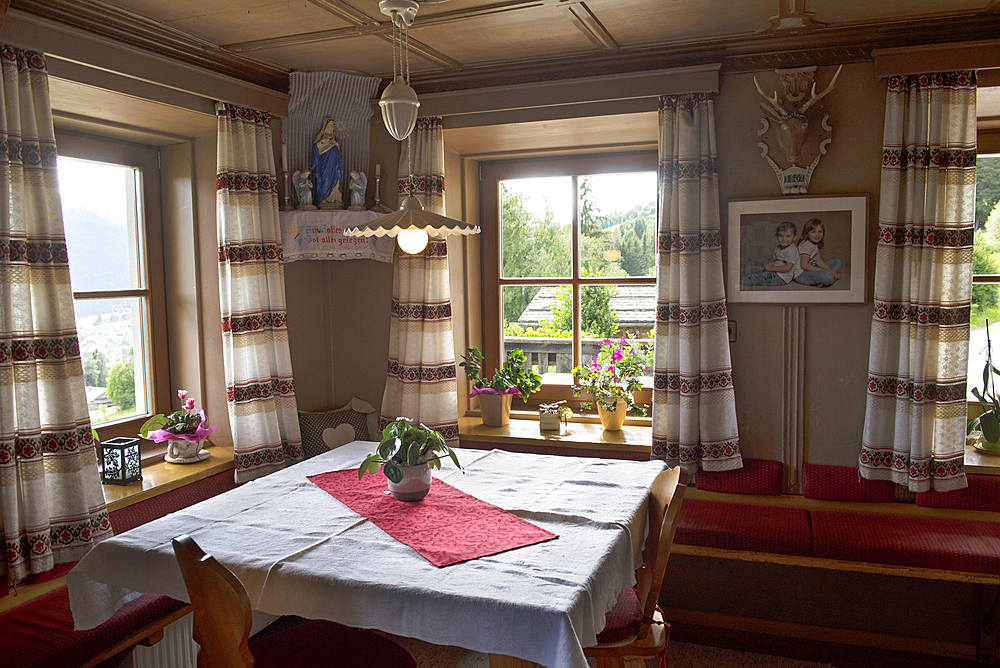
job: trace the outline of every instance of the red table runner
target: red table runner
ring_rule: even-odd
[[[457,489],[438,479],[434,479],[429,494],[420,502],[401,502],[387,493],[387,480],[381,471],[374,475],[365,475],[359,482],[356,468],[308,476],[309,480],[370,521],[396,540],[411,547],[435,566],[441,567],[553,539],[559,536],[515,516],[503,509],[480,500]]]

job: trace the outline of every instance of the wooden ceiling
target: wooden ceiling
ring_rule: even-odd
[[[725,71],[742,71],[807,64],[866,61],[874,48],[997,38],[1000,33],[1000,0],[627,0],[424,0],[409,32],[413,88],[422,93],[721,62]],[[295,70],[340,70],[392,78],[391,24],[375,0],[13,0],[9,12],[27,14],[75,27],[276,90],[287,90],[289,72]]]

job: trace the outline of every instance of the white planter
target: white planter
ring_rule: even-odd
[[[561,431],[560,419],[559,414],[545,413],[541,413],[539,416],[539,425],[540,431]]]
[[[392,496],[398,500],[412,502],[419,501],[425,497],[431,488],[432,476],[428,464],[424,464],[408,467],[401,467],[403,471],[403,477],[398,484],[388,480],[388,486]]]

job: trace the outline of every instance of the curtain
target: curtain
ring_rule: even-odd
[[[255,479],[303,458],[287,333],[283,269],[270,114],[220,103],[218,107],[217,206],[223,343],[228,405],[234,444],[237,483]]]
[[[53,569],[54,564],[79,560],[96,543],[113,535],[101,486],[83,378],[57,177],[57,156],[48,92],[46,65],[41,54],[0,45],[2,80],[0,114],[0,271],[0,531],[5,557],[0,563],[9,586],[15,586],[32,575]]]
[[[713,93],[699,93],[660,97],[659,126],[659,200],[657,292],[651,458],[662,458],[671,466],[718,471],[742,468],[739,444],[727,324],[728,320],[723,278]]]
[[[387,381],[381,409],[382,427],[396,417],[405,416],[440,432],[451,447],[458,447],[458,390],[452,326],[447,244],[443,237],[432,238],[425,250],[414,256],[395,250]],[[428,211],[444,215],[444,144],[441,117],[418,118],[414,131],[401,152],[399,167],[399,189],[401,197],[411,190],[409,175],[412,173],[413,193]]]
[[[887,94],[868,390],[862,449],[859,460],[861,476],[871,479],[890,479],[915,491],[965,488],[964,456],[967,415],[966,397],[975,200],[976,125],[976,82],[974,72],[953,72],[889,78]]]

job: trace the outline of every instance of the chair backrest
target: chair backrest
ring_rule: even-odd
[[[653,480],[649,501],[649,527],[646,544],[647,559],[637,572],[637,596],[643,611],[644,620],[652,619],[665,575],[666,568],[676,528],[681,505],[687,484],[687,472],[679,466],[661,473]],[[641,624],[638,634],[638,638],[643,638],[649,633],[649,622],[645,621]]]
[[[252,624],[252,610],[245,588],[233,574],[215,559],[202,550],[190,536],[182,535],[172,540],[173,547],[189,596],[193,611],[193,638],[200,645],[197,657],[198,668],[251,668],[254,662],[248,646],[248,639]]]

